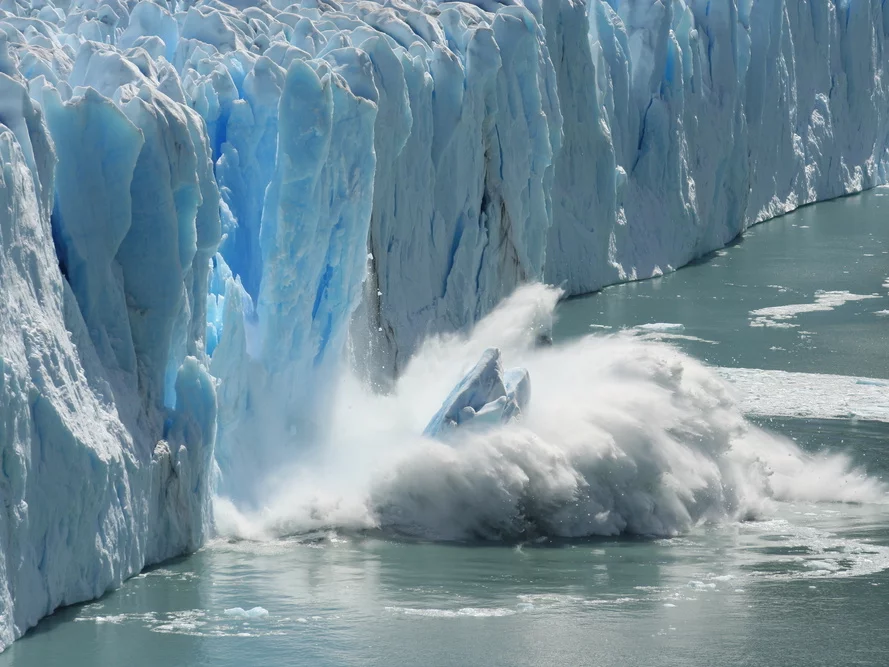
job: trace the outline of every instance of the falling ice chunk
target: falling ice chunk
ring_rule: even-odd
[[[470,423],[475,427],[505,423],[517,419],[530,401],[530,377],[526,369],[518,368],[504,372],[501,363],[501,351],[495,348],[490,348],[485,351],[477,364],[456,386],[423,432],[427,436],[438,437],[459,426],[463,427]]]

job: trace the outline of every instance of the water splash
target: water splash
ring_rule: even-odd
[[[219,534],[256,540],[328,529],[347,531],[381,530],[402,535],[443,540],[516,540],[544,536],[575,537],[624,534],[673,536],[703,522],[767,516],[775,501],[887,502],[886,487],[855,469],[844,456],[806,454],[790,441],[747,423],[731,388],[713,371],[669,345],[616,335],[595,335],[549,348],[536,344],[550,329],[560,291],[537,284],[521,288],[468,334],[437,337],[426,341],[389,396],[373,395],[351,376],[341,378],[328,440],[304,460],[271,476],[267,484],[264,509],[244,515],[222,499],[215,504]],[[468,434],[446,444],[421,437],[422,428],[453,386],[490,345],[501,348],[506,363],[530,370],[533,399],[522,422]]]

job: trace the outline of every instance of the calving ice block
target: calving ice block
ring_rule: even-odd
[[[491,347],[483,353],[481,358],[452,391],[424,430],[425,436],[446,438],[451,431],[460,427],[471,426],[475,428],[506,423],[520,418],[523,410],[527,408],[531,394],[530,378],[526,369],[518,368],[504,372],[501,361],[501,351]]]

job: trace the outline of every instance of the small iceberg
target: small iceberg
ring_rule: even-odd
[[[520,417],[530,401],[530,376],[525,368],[516,368],[503,372],[500,349],[488,348],[482,355],[480,360],[453,389],[439,410],[431,420],[424,431],[424,435],[436,438],[443,437],[458,427],[464,427],[471,423],[473,427],[491,426],[512,421]]]
[[[264,618],[269,616],[269,612],[265,608],[257,606],[247,610],[240,607],[236,607],[224,610],[224,616],[248,619]]]

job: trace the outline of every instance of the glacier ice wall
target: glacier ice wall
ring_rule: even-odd
[[[197,549],[209,528],[210,477],[217,418],[215,383],[207,371],[204,341],[209,263],[220,237],[218,194],[202,119],[193,110],[163,93],[165,82],[148,62],[142,64],[147,74],[113,50],[85,40],[76,54],[69,44],[61,46],[49,25],[35,19],[10,17],[4,10],[0,28],[0,162],[0,498],[0,649],[58,606],[97,597],[151,563]]]
[[[846,0],[710,2],[706,0],[593,0],[524,3],[526,9],[479,1],[477,9],[450,3],[424,10],[423,22],[434,14],[446,40],[415,27],[417,12],[393,4],[405,24],[395,38],[414,51],[451,52],[461,67],[446,80],[464,79],[454,131],[441,123],[441,67],[429,67],[434,92],[430,106],[406,74],[412,131],[394,161],[388,155],[377,173],[369,241],[373,259],[363,312],[372,356],[397,374],[426,333],[463,327],[478,318],[520,281],[541,277],[575,295],[617,282],[660,275],[727,243],[748,226],[808,203],[862,190],[885,181],[887,158],[886,38],[889,16],[882,2]],[[490,29],[494,41],[486,61],[499,66],[496,95],[489,95],[481,113],[469,94],[484,83],[473,60]],[[504,27],[519,15],[529,31],[524,41]],[[377,147],[394,132],[378,125]],[[450,149],[460,153],[459,169],[447,162]],[[523,90],[521,104],[507,92],[517,87]],[[533,68],[531,51],[537,51],[538,68]],[[481,134],[472,126],[483,115]]]
[[[886,27],[889,14],[880,2],[850,0],[799,2],[665,2],[641,0],[592,3],[588,12],[592,65],[564,60],[559,69],[566,149],[557,157],[554,214],[547,250],[546,278],[578,294],[614,282],[657,275],[727,243],[748,226],[808,203],[858,191],[884,181],[887,155]],[[581,107],[595,88],[600,113],[573,115]],[[572,94],[571,82],[584,76],[588,83]],[[546,24],[572,26],[569,21]]]
[[[255,302],[239,283],[229,278],[223,296],[224,309],[221,338],[213,356],[212,371],[220,380],[220,434],[217,458],[221,470],[220,491],[243,502],[256,501],[265,474],[283,461],[294,447],[313,441],[323,427],[324,405],[345,345],[349,322],[365,274],[367,229],[371,209],[375,156],[372,145],[376,107],[370,99],[355,95],[325,62],[314,68],[299,59],[292,63],[283,77],[279,108],[279,127],[275,167],[266,190],[258,242],[262,271]],[[371,65],[366,55],[356,49],[338,49],[332,59],[341,71],[366,72]]]
[[[882,0],[484,0],[457,2],[318,0],[1,0],[0,5],[0,295],[0,454],[2,458],[0,536],[0,648],[56,606],[97,595],[147,563],[196,547],[206,532],[210,486],[244,504],[258,505],[262,475],[328,429],[331,384],[346,345],[373,380],[384,384],[400,371],[426,334],[470,326],[520,283],[544,279],[578,295],[615,282],[658,275],[724,244],[748,226],[801,205],[885,183],[889,141],[886,84],[889,13]]]

